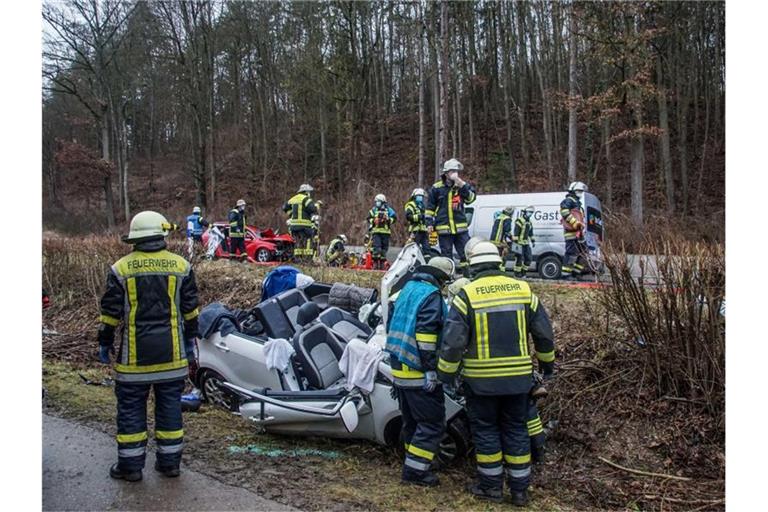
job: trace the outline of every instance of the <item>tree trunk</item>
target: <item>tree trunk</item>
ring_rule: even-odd
[[[524,169],[528,169],[530,165],[529,156],[526,140],[527,136],[526,121],[526,112],[528,105],[526,88],[527,64],[527,54],[525,28],[526,3],[518,0],[516,3],[518,60],[518,83],[518,103],[517,107],[520,130],[520,148],[523,160]]]
[[[426,132],[425,94],[426,84],[425,86],[426,75],[424,67],[424,38],[426,29],[423,18],[424,14],[420,2],[417,7],[417,11],[419,19],[419,31],[418,54],[419,93],[418,98],[419,124],[418,173],[418,183],[420,187],[424,187],[425,182]]]
[[[447,154],[447,142],[449,111],[448,101],[449,99],[449,85],[450,81],[449,68],[449,42],[448,19],[448,1],[442,0],[440,6],[440,40],[441,44],[440,61],[439,86],[440,102],[440,121],[439,125],[438,158],[440,162],[445,161]]]
[[[611,151],[610,136],[610,118],[606,116],[603,120],[603,143],[605,148],[606,170],[606,207],[610,210],[613,206],[613,163]]]
[[[103,187],[104,185],[105,199],[106,217],[108,230],[112,231],[115,227],[114,204],[111,177],[111,171],[108,171],[104,178]],[[101,124],[102,159],[108,163],[110,162],[109,149],[109,131],[106,119],[102,116]]]
[[[574,10],[573,4],[571,8],[569,28],[569,111],[568,138],[568,182],[576,181],[577,175],[577,159],[578,155],[577,146],[577,95],[578,93],[576,81],[576,44],[577,40],[576,31],[576,20]]]
[[[661,130],[661,157],[665,186],[667,206],[667,211],[669,215],[673,214],[675,210],[674,193],[674,184],[670,144],[670,138],[668,118],[667,96],[667,91],[664,86],[663,75],[663,65],[661,56],[658,56],[657,61],[658,106],[659,110],[659,126]]]

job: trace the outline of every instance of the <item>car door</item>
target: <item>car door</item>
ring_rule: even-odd
[[[268,387],[274,389],[282,389],[281,382],[276,370],[267,370],[264,353],[264,340],[239,333],[220,337],[213,341],[213,347],[217,354],[219,360],[226,370],[225,378],[238,385],[249,388],[258,387]]]

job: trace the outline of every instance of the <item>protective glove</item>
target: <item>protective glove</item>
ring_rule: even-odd
[[[430,393],[434,391],[437,387],[439,383],[438,380],[436,371],[427,371],[425,374],[425,382],[423,388],[423,390]]]
[[[111,364],[111,355],[114,355],[115,351],[114,346],[110,345],[99,345],[99,359],[101,363],[106,364]]]
[[[536,244],[535,240],[531,239],[531,243],[532,247],[535,247]]]
[[[457,173],[453,178],[454,185],[459,188],[462,188],[465,184],[466,182],[459,177]]]

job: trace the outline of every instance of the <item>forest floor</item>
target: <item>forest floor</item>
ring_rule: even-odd
[[[547,461],[534,467],[530,510],[632,509],[637,510],[724,510],[724,427],[695,404],[654,395],[643,380],[639,350],[618,321],[601,313],[593,297],[600,290],[566,288],[539,282],[531,284],[552,318],[557,342],[558,374],[542,407],[542,421],[554,426],[549,440]],[[500,510],[509,508],[509,504],[495,505],[474,500],[463,490],[474,474],[471,460],[442,471],[440,487],[415,491],[400,485],[401,456],[396,450],[368,442],[289,437],[260,433],[240,417],[205,404],[198,413],[185,413],[185,466],[229,484],[248,489],[266,498],[304,510]],[[43,326],[60,334],[43,336],[43,362],[44,412],[74,420],[114,435],[115,398],[112,386],[86,385],[80,374],[97,383],[109,376],[109,370],[96,362],[94,337],[105,262],[113,261],[120,247],[98,240],[86,247],[63,238],[44,241],[44,284],[52,295],[52,306],[43,312]],[[268,269],[214,260],[195,265],[202,305],[218,300],[232,307],[243,307],[257,303],[261,282]],[[318,280],[376,286],[380,274],[306,266],[305,271]],[[655,477],[639,474],[636,470],[661,474]],[[113,461],[101,461],[105,472]]]

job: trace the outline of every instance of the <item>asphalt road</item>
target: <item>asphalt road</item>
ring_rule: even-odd
[[[75,510],[79,511],[102,510],[233,510],[290,511],[295,509],[261,497],[245,489],[229,486],[203,474],[183,468],[180,477],[171,479],[160,476],[153,468],[154,454],[149,452],[143,481],[132,483],[111,479],[108,474],[109,467],[116,461],[116,446],[113,438],[103,433],[70,421],[43,414],[43,510]]]

